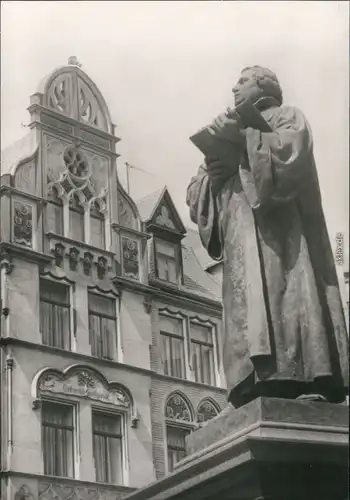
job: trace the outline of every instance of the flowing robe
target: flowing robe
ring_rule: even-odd
[[[201,166],[196,176],[192,178],[186,195],[192,221],[197,224],[202,242],[211,257],[217,260],[223,259],[223,363],[229,394],[229,400],[237,405],[244,404],[244,392],[253,394],[260,382],[282,386],[281,382],[293,383],[297,388],[297,394],[323,391],[331,401],[343,401],[348,388],[348,338],[332,251],[325,223],[309,125],[299,109],[289,106],[275,106],[262,111],[262,115],[274,132],[264,133],[249,127],[246,132],[246,151],[237,173],[226,179],[217,195],[213,195],[210,179],[205,166]]]

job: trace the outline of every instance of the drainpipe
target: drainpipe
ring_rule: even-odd
[[[12,265],[10,260],[5,258],[1,263],[1,315],[2,319],[1,324],[3,327],[3,331],[1,332],[1,336],[8,337],[10,336],[10,320],[9,316],[8,291],[8,274],[10,274],[12,270]]]
[[[7,470],[11,470],[11,459],[13,448],[13,444],[12,421],[12,376],[14,361],[11,355],[8,355],[6,360],[7,380],[7,432],[8,436],[7,449]]]

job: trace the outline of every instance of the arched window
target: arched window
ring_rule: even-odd
[[[198,406],[197,411],[197,422],[202,423],[206,422],[206,421],[210,420],[218,415],[220,411],[216,405],[209,399],[204,399],[206,400],[202,400]]]
[[[57,189],[54,186],[50,192],[49,192],[48,196],[47,211],[46,209],[47,217],[47,227],[48,231],[52,232],[59,235],[63,235],[63,204],[61,198],[58,197]]]
[[[174,393],[168,397],[165,407],[167,446],[167,466],[168,472],[172,472],[176,463],[185,458],[186,454],[186,449],[185,438],[193,429],[193,411],[190,406],[185,397],[178,393]]]
[[[32,384],[32,395],[34,399],[33,409],[40,410],[41,422],[41,428],[42,466],[45,474],[50,475],[69,477],[76,477],[76,465],[80,460],[75,445],[78,431],[82,440],[93,440],[92,457],[88,457],[88,461],[93,458],[95,476],[92,481],[121,485],[125,484],[128,462],[126,440],[127,428],[129,424],[134,427],[134,417],[137,413],[132,396],[126,388],[118,383],[108,381],[102,374],[91,367],[80,365],[74,365],[63,372],[48,368],[40,371],[35,377]],[[92,416],[91,425],[78,429],[76,423],[79,419],[78,414],[81,408],[82,399],[85,407],[90,406]]]

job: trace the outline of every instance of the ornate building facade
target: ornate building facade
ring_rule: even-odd
[[[67,66],[59,68],[42,81],[37,91],[30,99],[30,133],[1,154],[1,499],[14,500],[115,500],[171,472],[175,463],[184,456],[184,439],[195,427],[216,415],[227,403],[220,353],[221,303],[219,281],[201,246],[197,232],[185,228],[166,188],[135,203],[119,183],[117,172],[117,137],[105,100],[94,83],[71,57]]]

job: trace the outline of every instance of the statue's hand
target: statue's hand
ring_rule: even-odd
[[[245,130],[241,129],[237,121],[229,117],[224,113],[216,117],[211,125],[212,129],[218,137],[234,142],[238,144],[244,144],[245,138]]]

